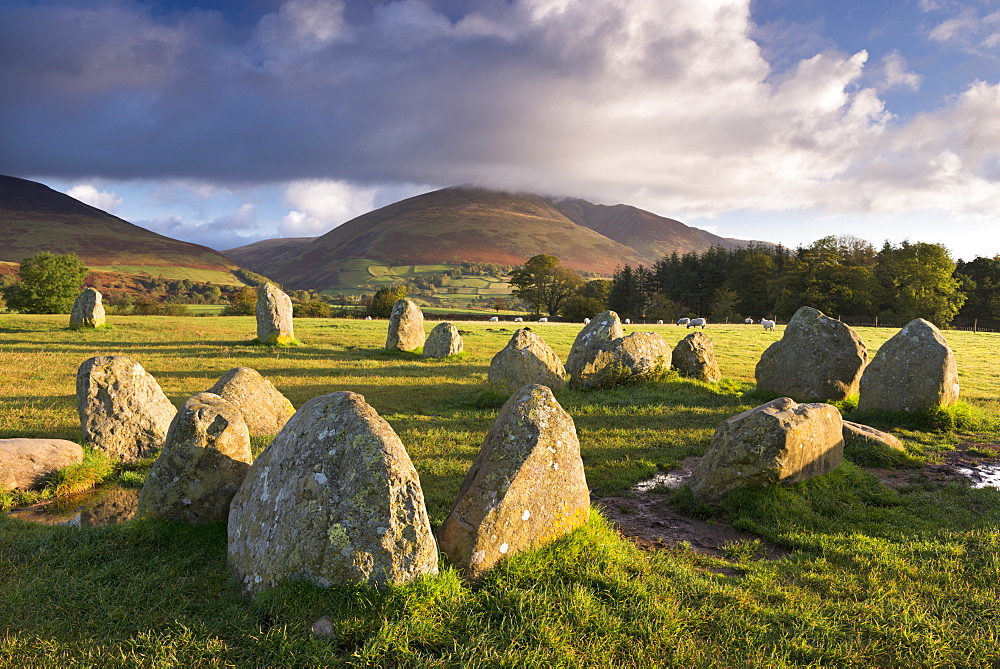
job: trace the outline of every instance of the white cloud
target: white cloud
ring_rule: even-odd
[[[95,186],[88,184],[80,184],[70,188],[67,192],[67,195],[92,206],[110,213],[114,213],[120,206],[123,202],[123,199],[113,192],[105,191],[99,191]]]
[[[286,188],[284,197],[293,208],[282,220],[279,230],[282,236],[293,237],[300,237],[321,235],[344,222],[373,209],[377,189],[373,188],[353,186],[341,181],[317,180],[307,180],[292,183]]]
[[[893,51],[885,55],[880,64],[880,90],[884,91],[896,88],[902,88],[914,91],[919,90],[923,77],[918,74],[907,71],[907,63],[898,51]]]
[[[1000,11],[982,14],[977,6],[956,3],[958,7],[950,5],[946,6],[936,5],[930,7],[924,11],[943,11],[952,10],[952,16],[936,24],[928,33],[929,39],[935,42],[951,45],[973,53],[994,51],[1000,44]]]

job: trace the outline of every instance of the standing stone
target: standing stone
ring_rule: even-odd
[[[140,493],[136,515],[140,518],[156,518],[198,524],[227,520],[231,501],[245,478],[252,462],[250,435],[242,413],[236,405],[215,394],[206,392],[194,395],[182,405],[171,423],[163,449],[150,471]]]
[[[718,426],[707,453],[694,468],[690,481],[691,490],[697,500],[708,502],[717,502],[731,491],[777,484],[788,485],[830,472],[841,464],[844,444],[841,413],[834,406],[827,404],[798,404],[789,398],[779,398],[730,418]]]
[[[361,582],[378,584],[407,582],[421,575],[437,573],[437,552],[416,470],[395,432],[358,393],[337,392],[317,397],[304,404],[256,461],[232,503],[229,519],[228,562],[245,592],[252,594],[286,581],[305,580],[322,587]]]
[[[950,406],[958,400],[960,390],[955,356],[936,326],[926,320],[918,318],[909,323],[882,345],[865,372],[860,384],[859,410],[918,411]]]
[[[560,359],[541,337],[527,328],[517,329],[506,346],[492,358],[488,375],[488,383],[502,393],[513,393],[526,384],[540,384],[556,390],[562,388],[565,382],[565,369]]]
[[[60,469],[83,461],[83,451],[79,445],[67,440],[55,439],[8,438],[0,440],[0,492],[19,490],[25,491],[42,488],[46,476]]]
[[[441,549],[464,575],[475,579],[504,557],[544,545],[586,523],[589,513],[589,495],[574,422],[555,399],[550,389],[540,385],[526,385],[517,391],[502,408],[462,485],[456,504],[442,525],[439,535]]]
[[[389,320],[386,343],[386,350],[412,351],[423,346],[425,339],[423,314],[417,305],[410,299],[402,298],[394,304]]]
[[[578,333],[570,352],[565,366],[568,373],[574,375],[584,365],[586,360],[594,356],[594,351],[603,351],[609,349],[613,341],[624,336],[622,325],[617,312],[608,310],[597,315]]]
[[[627,381],[637,381],[654,376],[658,373],[670,369],[671,349],[660,334],[649,332],[636,332],[627,336],[614,340],[607,349],[589,348],[588,356],[581,361],[575,374],[571,377],[570,386],[575,389],[588,389],[608,387]]]
[[[258,299],[256,304],[257,338],[261,343],[269,345],[286,345],[294,342],[293,323],[293,308],[290,298],[280,289],[269,282],[258,288]]]
[[[84,439],[111,457],[125,461],[134,461],[153,454],[161,448],[176,410],[152,376],[138,363],[126,356],[103,356],[87,359],[78,369],[76,385],[77,407]]]
[[[69,325],[70,329],[99,328],[106,324],[105,311],[102,301],[102,294],[90,286],[81,291],[74,302],[71,312]]]
[[[780,340],[774,343],[764,351],[755,369],[757,388],[763,391],[790,397],[797,401],[842,400],[858,392],[858,385],[868,359],[866,346],[854,331],[841,321],[829,317],[812,307],[801,307],[788,323]]]
[[[716,382],[723,378],[715,357],[713,345],[709,337],[702,332],[696,332],[687,336],[679,342],[672,352],[672,365],[681,376],[708,382]]]
[[[463,352],[463,340],[457,328],[452,323],[442,322],[433,328],[424,343],[423,357],[443,358]]]
[[[276,435],[296,411],[290,401],[274,387],[272,383],[252,368],[239,367],[228,371],[208,392],[216,394],[237,406],[241,410],[251,436]]]

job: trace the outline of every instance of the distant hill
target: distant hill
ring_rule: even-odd
[[[721,237],[629,205],[604,206],[573,198],[549,198],[534,194],[502,192],[462,186],[442,189],[403,200],[350,220],[318,238],[271,239],[226,251],[231,260],[293,288],[328,288],[357,284],[356,274],[364,263],[392,266],[423,266],[475,262],[520,265],[533,255],[546,253],[558,256],[564,267],[608,276],[624,264],[649,266],[672,252],[704,251],[714,244],[734,248],[749,242]]]
[[[234,285],[243,283],[232,273],[238,268],[237,264],[218,252],[206,247],[173,239],[142,228],[36,182],[7,176],[0,176],[0,261],[16,263],[41,251],[57,253],[76,253],[89,269],[130,274],[147,274],[168,279],[184,279]]]

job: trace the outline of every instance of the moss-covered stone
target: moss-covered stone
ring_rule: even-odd
[[[385,348],[389,350],[413,351],[424,346],[425,339],[423,314],[419,307],[411,300],[403,297],[394,304],[389,321]]]
[[[306,580],[322,587],[361,582],[377,584],[405,582],[437,571],[437,554],[417,473],[396,433],[358,393],[338,392],[312,399],[303,405],[256,461],[232,503],[229,521],[228,562],[245,592],[252,594],[286,581]]]
[[[106,316],[101,293],[93,287],[87,287],[81,291],[75,300],[71,312],[69,325],[70,329],[100,328],[106,325]]]
[[[587,361],[595,356],[595,352],[608,350],[611,346],[612,342],[624,336],[622,325],[618,315],[615,311],[608,310],[596,315],[578,334],[574,341],[565,366],[567,373],[574,376]]]
[[[442,358],[462,352],[464,346],[462,338],[457,328],[452,323],[442,322],[432,329],[423,346],[423,357]]]
[[[682,339],[672,351],[672,365],[681,376],[708,382],[718,382],[722,377],[714,352],[714,347],[709,337],[702,332],[695,332]]]
[[[938,328],[926,320],[917,318],[909,323],[883,344],[864,373],[860,383],[859,410],[878,410],[915,412],[950,406],[958,400],[960,390],[956,358]]]
[[[126,356],[101,356],[88,359],[78,369],[76,384],[77,407],[84,439],[113,458],[129,461],[152,455],[162,447],[171,421],[176,413],[176,409],[162,391],[154,378],[137,362]]]
[[[694,468],[690,481],[691,490],[697,500],[716,502],[733,490],[774,485],[788,485],[832,471],[841,464],[844,444],[842,418],[836,407],[828,404],[798,404],[789,398],[780,398],[729,418],[718,426],[708,451]]]
[[[273,284],[268,283],[258,288],[258,299],[256,305],[257,337],[258,341],[264,344],[281,346],[295,343],[293,328],[293,310],[291,301],[287,294]]]
[[[485,572],[506,556],[550,542],[585,523],[589,513],[589,494],[573,419],[562,409],[549,388],[539,385],[526,385],[513,395],[502,408],[461,488],[456,504],[442,526],[439,537],[442,550],[465,575],[474,578]]]
[[[606,347],[593,347],[588,350],[578,364],[576,373],[570,378],[570,387],[577,389],[592,389],[609,387],[625,381],[635,381],[654,377],[670,368],[671,360],[671,349],[660,334],[649,332],[635,332],[627,336],[616,339]]]
[[[242,483],[252,462],[249,432],[242,413],[236,405],[215,394],[206,392],[194,395],[183,404],[171,424],[164,447],[146,479],[139,497],[137,512],[138,518],[157,518],[197,524],[227,520],[231,500]]]
[[[867,363],[868,358],[865,344],[851,328],[839,320],[831,318],[811,307],[802,307],[795,314],[786,327],[781,340],[774,343],[764,351],[755,369],[756,382],[760,390],[789,397],[797,401],[839,401],[857,393],[859,381]]]
[[[216,394],[237,406],[242,413],[251,435],[276,435],[295,412],[294,405],[276,389],[272,383],[252,368],[239,367],[228,371],[208,392]]]
[[[556,390],[562,388],[565,382],[565,369],[560,359],[542,338],[527,327],[515,331],[505,347],[492,358],[489,369],[488,383],[501,393],[514,393],[526,384],[540,384]]]

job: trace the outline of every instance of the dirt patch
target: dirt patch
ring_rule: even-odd
[[[978,487],[1000,487],[1000,443],[979,443],[967,442],[957,446],[955,450],[943,453],[943,462],[934,464],[929,464],[921,469],[897,469],[864,468],[877,477],[885,485],[896,489],[909,485],[919,484],[929,480],[944,483],[959,481]]]
[[[756,556],[774,560],[790,552],[770,544],[754,534],[736,529],[724,523],[716,521],[710,522],[682,515],[669,506],[669,490],[681,486],[687,481],[698,458],[687,458],[679,469],[659,474],[654,478],[636,485],[630,495],[601,497],[592,500],[622,535],[630,539],[639,547],[648,550],[671,548],[686,544],[695,552],[724,557],[726,546],[756,540],[762,542]]]

